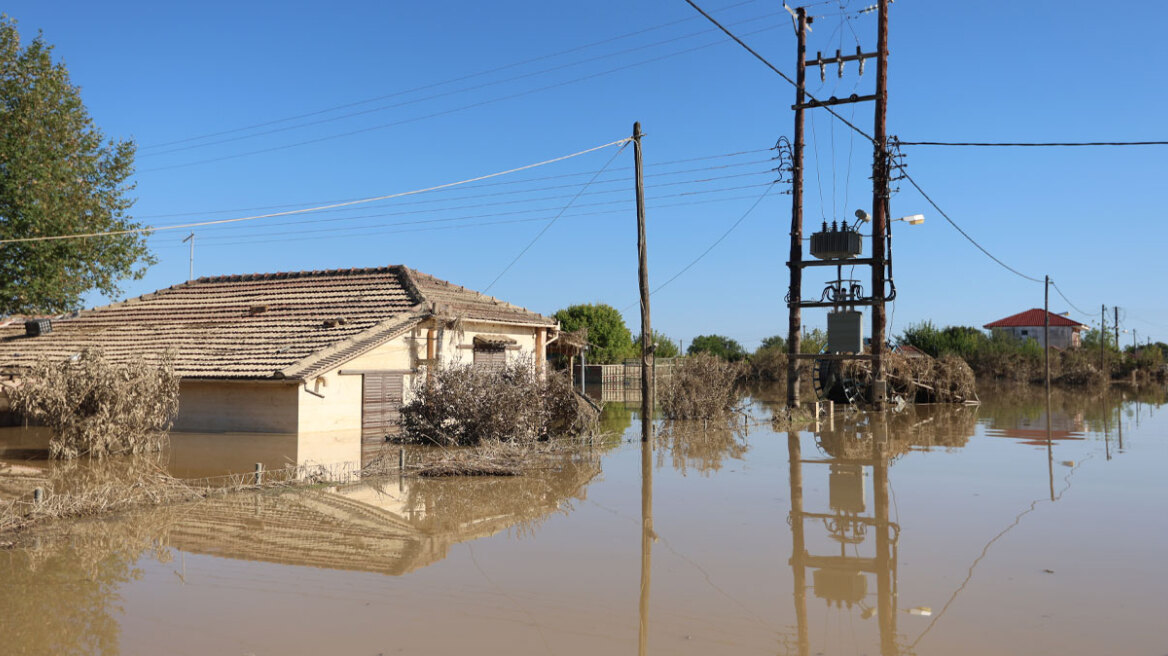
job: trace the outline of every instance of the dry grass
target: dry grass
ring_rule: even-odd
[[[459,364],[434,369],[417,378],[410,395],[410,401],[401,408],[404,440],[442,446],[465,446],[486,443],[529,443],[554,437],[579,434],[592,430],[598,417],[596,411],[575,393],[566,374],[561,372],[550,372],[544,377],[539,376],[530,358],[519,358],[503,366],[496,368]]]
[[[742,363],[731,363],[703,352],[682,359],[674,366],[672,375],[665,386],[660,401],[661,409],[665,418],[672,420],[686,420],[693,419],[708,420],[727,417],[737,409],[739,401],[735,383],[744,375],[746,365]]]
[[[50,457],[67,459],[87,455],[97,457],[118,454],[136,454],[161,450],[178,407],[178,382],[169,357],[163,356],[153,363],[141,360],[126,364],[111,364],[98,349],[86,349],[75,358],[63,361],[41,360],[22,377],[22,383],[8,392],[13,410],[31,420],[47,425],[54,432],[50,442]]]

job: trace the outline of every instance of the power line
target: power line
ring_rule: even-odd
[[[757,59],[794,87],[798,88],[798,84],[728,29],[706,12],[692,0],[684,0],[691,6],[733,40],[745,49]],[[856,132],[875,144],[875,139],[871,136],[828,106],[821,107]],[[815,103],[823,102],[804,89],[804,94]]]
[[[542,207],[454,217],[436,218],[358,226],[324,228],[317,230],[306,230],[302,229],[264,232],[241,235],[237,232],[227,235],[200,237],[200,242],[204,243],[218,239],[228,239],[241,237],[260,238],[271,235],[300,234],[315,232],[327,232],[332,233],[356,231],[390,225],[404,225],[447,222],[504,216],[510,216],[555,211],[556,207]],[[303,224],[356,221],[365,219],[430,213],[449,211],[457,208],[439,208],[431,209],[381,213],[348,217],[340,217],[249,226],[225,225],[220,228],[237,231]],[[656,200],[666,198],[688,197],[769,186],[771,182],[758,184],[700,190],[652,196],[648,200]],[[625,204],[625,200],[617,200],[573,205],[578,208],[585,207],[599,207]],[[560,196],[544,200],[570,198],[574,200],[583,194],[579,193],[573,196]],[[621,193],[623,189],[599,193]],[[728,199],[715,199],[707,202],[714,202]],[[460,209],[477,206],[462,206]],[[696,204],[696,200],[687,204]],[[182,241],[174,239],[170,241]]]
[[[670,278],[653,289],[649,295],[655,294],[681,276],[700,261],[731,234],[739,225],[743,223],[774,188],[775,183],[771,183],[739,219],[701,253]],[[631,303],[621,311],[627,310],[637,303]]]
[[[245,217],[154,227],[147,227],[105,232],[19,238],[0,240],[0,244],[51,241],[66,239],[89,238],[143,233],[241,222],[273,217],[300,214],[419,194],[501,176],[566,160],[616,145],[625,146],[631,138],[623,138],[618,140],[559,157],[502,171],[460,181],[442,184],[427,188],[355,200],[323,206]]]
[[[1168,141],[1144,141],[1080,142],[952,142],[930,141],[899,141],[900,145],[911,146],[943,146],[966,147],[1084,147],[1107,146],[1163,146],[1168,145]]]
[[[266,121],[236,128],[193,136],[176,140],[143,146],[142,150],[158,148],[260,128],[349,108],[459,82],[580,51],[637,36],[694,20],[695,16],[669,22],[551,53],[448,79],[361,100],[342,104],[304,113]],[[722,8],[723,12],[753,3],[757,0],[747,0]]]
[[[1062,299],[1067,303],[1076,311],[1081,315],[1091,317],[1092,313],[1086,312],[1074,304],[1062,291],[1055,282],[1053,279],[1049,282]]]
[[[137,219],[162,218],[169,218],[187,216],[200,216],[236,212],[245,212],[292,207],[301,207],[307,205],[320,205],[344,202],[354,198],[345,198],[320,201],[309,201],[271,205],[160,214],[138,215]],[[477,184],[470,184],[459,187],[459,191],[489,187],[523,184],[534,182],[592,175],[596,171],[582,171],[578,172]],[[771,147],[673,160],[646,165],[650,169],[677,164],[728,158],[771,151],[776,149]],[[759,163],[770,160],[760,160],[744,163],[722,164],[706,167],[648,174],[646,177],[656,177],[709,170],[729,168]],[[610,167],[611,172],[630,170],[632,167]]]
[[[154,172],[200,165],[283,150],[366,133],[416,122],[518,98],[540,92],[558,88],[689,53],[720,45],[722,40],[703,45],[681,50],[579,77],[505,95],[474,102],[456,107],[376,125],[287,144],[216,157],[145,169],[141,173]],[[759,29],[746,34],[756,34],[777,29],[777,25]]]
[[[360,227],[368,232],[344,234],[333,234],[305,236],[298,237],[272,238],[272,236],[305,234],[301,231],[287,231],[258,235],[230,235],[201,238],[201,241],[210,242],[217,246],[251,245],[262,239],[265,244],[272,243],[303,241],[320,241],[334,239],[348,239],[354,236],[365,236],[462,229],[502,225],[548,221],[548,217],[523,218],[439,226],[386,230],[381,228],[388,226],[428,224],[472,219],[482,217],[471,216],[453,218],[398,222]],[[665,204],[655,205],[659,208],[678,207],[690,207],[694,205],[752,199],[756,196],[749,195]],[[563,218],[576,218],[627,214],[628,209],[614,209],[592,212],[565,213]],[[185,248],[178,239],[155,248]],[[590,206],[614,205],[625,201],[590,204]],[[488,216],[513,215],[517,212],[506,212]],[[575,209],[589,205],[574,205]],[[224,239],[236,239],[233,241],[220,241]]]
[[[940,207],[918,184],[908,173],[902,170],[902,174],[931,206],[953,227],[964,237],[987,256],[995,262],[1007,270],[1024,279],[1042,284],[1044,280],[1029,276],[1008,265],[1003,261],[995,256],[963,230],[959,225],[944,212]]]
[[[533,71],[429,95],[334,116],[277,128],[188,145],[182,145],[167,149],[143,153],[143,156],[156,156],[239,141],[339,121],[350,118],[389,110],[500,85],[543,75],[561,70],[615,57],[701,36],[711,30],[705,29],[609,53],[594,56]],[[743,25],[774,17],[773,12],[739,21],[735,25]]]
[[[535,236],[511,261],[483,291],[485,293],[490,290],[547,231],[551,228],[573,203],[588,187],[620,154],[632,139],[625,139],[616,153],[606,163],[580,190],[560,211],[557,215],[550,220]]]

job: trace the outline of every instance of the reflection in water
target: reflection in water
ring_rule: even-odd
[[[895,458],[915,449],[962,447],[973,434],[976,424],[976,407],[915,406],[895,415],[843,414],[815,433],[816,445],[828,458],[804,458],[798,432],[788,432],[789,479],[791,504],[789,518],[792,540],[793,593],[797,628],[797,654],[821,653],[822,649],[812,650],[808,619],[808,570],[812,571],[810,591],[830,608],[859,614],[859,619],[877,618],[881,655],[911,654],[897,628],[898,602],[898,549],[901,526],[889,518],[889,468]],[[805,509],[803,491],[805,465],[814,466],[816,478],[826,474],[828,485],[827,508]],[[808,531],[834,547],[809,549]],[[869,510],[866,478],[870,471],[873,500]],[[870,576],[875,579],[875,606],[871,605]]]
[[[5,654],[116,654],[120,652],[119,608],[120,602],[119,587],[139,577],[141,573],[133,564],[148,551],[162,563],[169,559],[169,552],[158,547],[154,539],[176,521],[180,513],[177,508],[157,509],[116,522],[89,521],[72,525],[66,535],[44,536],[31,542],[28,548],[0,550],[0,643]]]
[[[599,465],[590,459],[568,459],[558,469],[537,471],[514,477],[466,477],[435,479],[413,478],[288,492],[276,495],[260,493],[228,496],[194,505],[167,534],[168,544],[182,551],[246,560],[401,575],[444,559],[451,545],[493,535],[504,530],[529,531],[573,498],[584,499],[584,486],[599,473]]]
[[[706,425],[698,421],[666,422],[658,436],[658,442],[662,448],[657,455],[657,467],[664,467],[666,452],[671,457],[673,468],[685,475],[691,467],[704,475],[711,475],[722,468],[727,458],[742,460],[748,449],[745,431],[736,424]]]
[[[571,499],[585,499],[585,487],[600,471],[597,460],[573,456],[556,467],[514,477],[473,477],[438,479],[398,479],[309,490],[233,494],[196,503],[146,509],[116,519],[74,522],[39,529],[21,538],[21,548],[0,549],[0,649],[4,654],[79,653],[119,654],[119,587],[139,576],[134,564],[147,552],[162,563],[170,560],[173,550],[243,560],[401,575],[443,559],[451,545],[507,531],[528,532],[554,512],[566,512]],[[113,469],[78,466],[71,471],[92,483],[102,476],[115,476]]]

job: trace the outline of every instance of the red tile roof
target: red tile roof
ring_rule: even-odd
[[[1044,310],[1035,308],[992,322],[983,326],[988,329],[1012,327],[1044,327]],[[1086,327],[1085,325],[1070,319],[1064,315],[1049,313],[1049,320],[1050,326]]]
[[[552,327],[557,321],[399,265],[375,268],[240,275],[202,278],[126,301],[81,312],[77,317],[54,321],[51,334],[25,338],[23,323],[0,328],[0,370],[20,369],[43,357],[64,359],[87,347],[99,347],[110,359],[126,361],[172,351],[177,374],[185,378],[303,379],[317,375],[395,338],[430,316]]]

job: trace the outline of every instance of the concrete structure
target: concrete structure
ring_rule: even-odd
[[[395,431],[400,405],[422,367],[461,362],[493,367],[525,354],[542,369],[546,345],[557,337],[558,323],[549,318],[398,265],[378,268],[243,275],[203,278],[54,322],[50,333],[29,338],[21,325],[0,328],[0,373],[12,378],[41,357],[66,359],[86,348],[99,348],[113,361],[161,358],[168,353],[181,380],[180,407],[174,430],[202,433],[277,433],[297,441],[295,452],[336,458],[359,453],[365,461]]]
[[[1044,310],[1035,308],[987,324],[983,327],[994,332],[1002,332],[1020,340],[1034,339],[1040,347],[1045,345],[1043,340],[1044,326]],[[1081,345],[1081,333],[1087,326],[1059,314],[1049,313],[1049,321],[1050,347],[1059,349],[1076,348]]]

